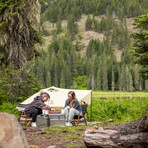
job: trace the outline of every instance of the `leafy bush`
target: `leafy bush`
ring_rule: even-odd
[[[9,102],[3,102],[1,106],[0,104],[0,112],[4,112],[8,113],[13,114],[17,117],[19,116],[18,110],[16,108],[16,104],[13,104]]]
[[[77,84],[77,89],[86,89],[87,87],[87,80],[88,80],[87,76],[78,76],[75,80]]]
[[[7,101],[12,103],[15,102],[20,102],[24,100],[29,97],[29,96],[33,94],[41,89],[41,85],[40,84],[33,74],[29,73],[25,70],[22,71],[13,69],[11,67],[1,66],[0,73],[0,106],[3,102],[7,102]]]

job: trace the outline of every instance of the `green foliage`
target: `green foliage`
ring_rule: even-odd
[[[100,98],[96,98],[92,100],[92,120],[95,121],[106,121],[110,119],[113,119],[114,121],[114,123],[120,123],[129,122],[135,120],[148,113],[148,103],[147,98],[136,99],[132,98],[134,99],[109,99],[103,100]],[[90,112],[91,108],[89,106],[88,110],[88,114],[90,114]]]
[[[27,61],[31,60],[34,56],[36,56],[38,52],[36,51],[34,46],[38,43],[42,43],[42,37],[40,33],[36,30],[37,26],[37,20],[34,16],[33,12],[31,8],[32,7],[34,6],[34,3],[27,0],[10,0],[4,1],[6,0],[1,0],[0,5],[0,31],[1,35],[0,40],[0,46],[3,50],[0,50],[1,55],[0,58],[0,65],[4,64],[6,65],[10,65],[8,64],[13,63],[14,67],[17,69],[19,69],[23,67]]]
[[[74,85],[78,86],[73,88],[81,89],[82,89],[82,90],[87,88],[87,80],[88,80],[87,76],[79,76],[73,81],[77,84]]]
[[[109,12],[110,15],[114,14],[115,15],[121,20],[126,17],[131,17],[138,16],[143,13],[147,13],[147,4],[146,0],[142,1],[138,0],[137,1],[133,0],[130,1],[126,0],[122,1],[116,0],[109,0],[111,1],[105,0],[81,0],[66,0],[60,1],[56,0],[50,1],[45,0],[48,5],[43,5],[42,8],[42,15],[46,14],[45,21],[48,20],[52,22],[54,22],[58,21],[58,19],[62,20],[66,19],[71,15],[75,16],[74,17],[75,22],[76,21],[80,19],[82,14],[92,14],[95,16],[106,14],[107,16]]]
[[[136,63],[142,66],[141,70],[140,71],[141,75],[144,79],[148,79],[148,61],[147,63],[148,59],[148,14],[144,15],[138,17],[133,20],[135,20],[135,24],[136,28],[140,28],[141,30],[141,32],[137,33],[133,33],[132,36],[134,39],[134,44],[132,45],[132,49],[131,51],[134,58],[135,63]]]
[[[57,21],[56,26],[57,30],[57,34],[61,32],[62,32],[62,30],[61,21],[59,21],[61,20]]]
[[[16,103],[13,104],[9,102],[3,102],[0,106],[0,112],[4,112],[8,113],[13,114],[17,117],[19,116],[18,109],[15,107],[17,107]]]
[[[1,65],[0,76],[0,104],[4,103],[2,102],[7,102],[7,101],[12,103],[15,102],[20,102],[24,100],[36,92],[41,89],[41,86],[33,74],[27,72],[26,70],[22,71],[12,69],[11,66],[7,67],[3,66],[3,68]]]
[[[92,28],[92,21],[90,17],[91,16],[88,16],[86,22],[85,27],[86,31],[93,29]]]

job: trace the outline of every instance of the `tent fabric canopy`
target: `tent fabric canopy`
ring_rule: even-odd
[[[68,92],[70,91],[74,91],[76,95],[76,97],[80,103],[80,104],[84,103],[90,105],[91,103],[91,90],[83,90],[67,89],[59,88],[52,86],[52,87],[44,89],[41,90],[33,95],[29,98],[23,102],[21,103],[24,104],[28,104],[32,102],[36,96],[40,95],[41,92],[47,92],[50,96],[50,101],[48,101],[45,103],[51,107],[64,107],[66,99],[68,98]]]

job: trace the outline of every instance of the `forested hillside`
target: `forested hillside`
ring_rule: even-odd
[[[132,40],[129,35],[129,33],[138,31],[140,30],[134,30],[132,25],[133,21],[132,17],[135,17],[148,12],[148,5],[147,0],[130,0],[132,1],[124,0],[91,0],[64,0],[60,1],[54,0],[45,0],[42,6],[41,11],[40,30],[45,39],[45,45],[41,50],[41,57],[38,58],[34,69],[34,73],[45,87],[54,86],[66,88],[74,88],[102,90],[114,90],[127,91],[144,90],[146,87],[146,82],[139,77],[139,72],[140,66],[133,64],[133,60],[131,56],[130,51]]]

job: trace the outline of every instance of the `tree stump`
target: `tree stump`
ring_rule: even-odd
[[[96,148],[94,147],[107,148],[148,148],[148,115],[146,115],[141,118],[141,119],[133,121],[134,122],[125,123],[120,125],[106,126],[101,126],[93,128],[87,128],[84,134],[84,141],[86,146]]]

